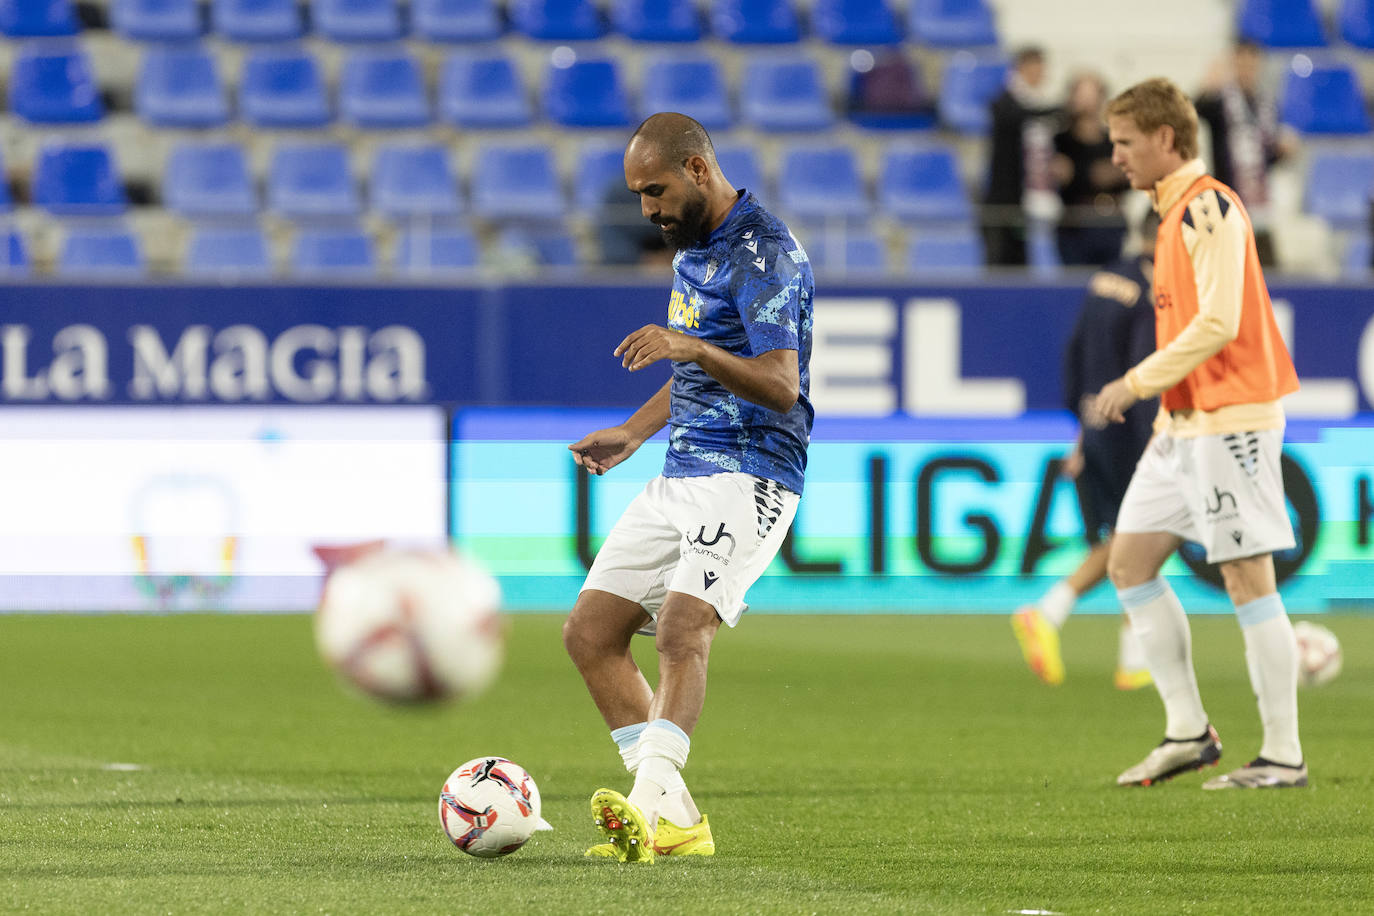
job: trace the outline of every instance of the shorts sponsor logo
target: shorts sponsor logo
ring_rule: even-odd
[[[736,547],[736,538],[726,530],[722,521],[712,536],[707,540],[707,527],[703,524],[695,536],[688,533],[686,537],[689,546],[693,553],[713,559],[724,564],[728,565]],[[722,545],[722,541],[728,541],[728,544]],[[717,548],[713,550],[708,548]]]
[[[1205,508],[1208,515],[1215,515],[1223,511],[1226,507],[1227,502],[1229,502],[1230,515],[1234,515],[1237,508],[1237,502],[1234,495],[1228,491],[1223,491],[1214,486],[1214,493],[1212,497],[1205,500]]]

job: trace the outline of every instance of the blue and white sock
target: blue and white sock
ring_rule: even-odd
[[[1259,756],[1276,763],[1297,766],[1304,761],[1298,733],[1297,686],[1298,653],[1292,627],[1280,595],[1276,592],[1236,607],[1236,614],[1245,641],[1247,666],[1258,704],[1264,735]]]
[[[632,774],[636,772],[639,761],[637,751],[637,746],[640,736],[649,723],[640,722],[612,729],[610,733],[611,737],[618,747],[620,754],[628,772]]]
[[[1207,730],[1208,722],[1199,693],[1191,656],[1191,636],[1185,612],[1176,595],[1163,577],[1157,577],[1146,583],[1116,591],[1130,620],[1132,631],[1140,643],[1151,674],[1166,711],[1166,737],[1176,739],[1196,738]]]
[[[685,788],[679,771],[685,766],[690,749],[690,738],[681,728],[669,720],[660,718],[650,722],[640,735],[637,750],[639,759],[635,783],[627,799],[644,813],[651,825],[655,824],[666,803],[672,804]]]

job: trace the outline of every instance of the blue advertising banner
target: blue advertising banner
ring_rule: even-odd
[[[806,487],[793,530],[779,558],[749,593],[750,605],[763,612],[894,612],[915,613],[1008,612],[1039,597],[1051,582],[1073,570],[1086,553],[1073,485],[1058,473],[1058,462],[1071,446],[1076,430],[1065,414],[1030,414],[1015,421],[887,418],[867,420],[818,419],[809,452]],[[543,610],[570,608],[598,545],[632,498],[661,471],[666,439],[661,435],[602,478],[577,470],[565,446],[587,432],[623,421],[624,413],[604,411],[460,410],[454,422],[452,525],[457,541],[499,574],[510,607]],[[1289,424],[1285,458],[1285,484],[1299,545],[1275,557],[1285,601],[1293,611],[1310,613],[1374,602],[1374,546],[1371,541],[1374,416],[1342,428],[1309,421]],[[1197,548],[1186,547],[1165,569],[1189,611],[1231,612],[1231,606]],[[1088,611],[1119,612],[1112,589],[1102,586],[1081,605]]]
[[[435,403],[447,405],[617,407],[640,403],[664,381],[666,366],[630,376],[610,353],[625,335],[645,324],[665,321],[669,290],[663,285],[463,287],[459,288],[94,286],[0,285],[0,404]],[[1026,411],[1060,410],[1060,355],[1082,296],[1081,286],[979,286],[941,288],[862,286],[821,288],[817,300],[812,394],[819,413],[832,416],[1017,416]],[[1287,401],[1290,416],[1339,418],[1374,409],[1374,290],[1354,287],[1277,286],[1273,296],[1305,389]]]

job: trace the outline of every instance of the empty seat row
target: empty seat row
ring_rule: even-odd
[[[1237,31],[1240,36],[1263,46],[1273,48],[1326,47],[1329,43],[1329,36],[1334,34],[1347,43],[1362,48],[1374,48],[1374,0],[1341,0],[1335,17],[1334,30],[1329,30],[1323,20],[1321,4],[1313,0],[1242,0],[1237,6]]]
[[[539,145],[493,144],[478,149],[471,167],[470,195],[464,195],[449,149],[434,143],[399,143],[380,146],[371,159],[366,181],[370,210],[394,219],[443,217],[468,212],[490,220],[540,219],[565,214],[569,205],[552,149]],[[325,142],[282,142],[275,147],[265,178],[266,209],[292,219],[357,216],[365,207],[347,146]],[[186,217],[248,216],[262,209],[244,150],[233,142],[186,143],[172,149],[162,173],[162,203],[173,212]],[[972,219],[970,198],[962,183],[955,154],[947,146],[893,144],[883,153],[876,202],[884,214],[909,222],[965,222]],[[776,201],[782,211],[801,219],[867,218],[875,208],[854,150],[840,146],[801,146],[782,152]],[[38,153],[31,196],[35,204],[55,214],[68,216],[120,214],[128,202],[111,151],[98,143],[47,143]],[[634,207],[634,199],[624,184],[619,144],[594,144],[583,149],[574,173],[572,201],[579,212],[595,214],[617,203]],[[746,147],[722,147],[718,154],[723,171],[736,186],[752,188],[771,201],[757,157]]]
[[[705,14],[690,0],[611,0],[604,11],[590,0],[512,0],[506,7],[512,29],[535,40],[562,41],[596,40],[614,31],[635,41],[688,42],[711,38],[742,44],[793,44],[805,37],[804,18],[791,0],[711,0]],[[810,6],[810,33],[834,44],[895,44],[905,39],[940,47],[995,45],[995,22],[986,0],[912,0],[904,17],[886,0],[815,0]],[[410,0],[408,24],[399,0],[309,0],[309,25],[317,34],[335,41],[390,41],[409,35],[431,41],[485,41],[500,37],[506,29],[497,0]],[[237,42],[290,41],[304,35],[308,26],[295,0],[211,0],[208,23],[203,22],[197,0],[112,0],[110,19],[115,30],[134,40],[173,41],[194,39],[208,31]],[[11,37],[70,35],[79,31],[70,0],[0,0],[0,32]]]

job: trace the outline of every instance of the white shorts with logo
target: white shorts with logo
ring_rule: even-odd
[[[1293,548],[1295,541],[1284,492],[1280,461],[1284,431],[1275,429],[1177,439],[1163,432],[1154,436],[1137,466],[1123,500],[1115,529],[1121,533],[1169,532],[1204,546],[1208,563],[1218,563]]]
[[[773,482],[738,471],[705,476],[653,479],[629,505],[600,548],[581,589],[599,589],[640,604],[655,620],[669,590],[684,593],[710,603],[724,622],[733,628],[745,610],[744,595],[775,557],[794,518],[800,496]],[[653,633],[653,624],[641,632]]]

